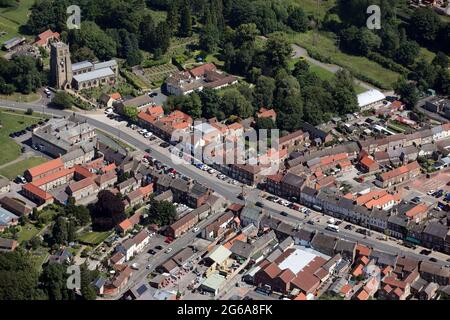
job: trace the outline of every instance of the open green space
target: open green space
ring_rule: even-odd
[[[399,74],[383,67],[377,63],[372,61],[365,57],[350,55],[342,52],[336,45],[336,41],[331,38],[332,34],[319,33],[315,35],[312,31],[305,33],[289,33],[285,36],[292,42],[307,49],[310,55],[319,60],[328,60],[323,62],[333,63],[345,68],[356,75],[361,74],[367,78],[383,84],[386,87],[391,88],[398,78]],[[316,58],[320,55],[320,59]]]
[[[285,1],[295,6],[299,6],[300,7],[307,13],[320,18],[323,18],[328,10],[332,8],[336,3],[336,1],[334,0],[327,0],[323,1],[313,0],[289,0]]]
[[[83,234],[78,237],[78,240],[82,243],[90,245],[97,245],[104,241],[111,233],[110,231],[105,231],[107,232],[88,232]]]
[[[0,175],[1,175],[11,180],[12,180],[18,175],[22,175],[25,170],[43,163],[47,161],[48,160],[42,157],[32,157],[27,159],[26,159],[10,165],[2,168],[1,170],[0,168]]]
[[[0,143],[2,150],[0,154],[0,165],[2,165],[12,161],[16,159],[20,156],[21,148],[13,139],[9,137],[9,133],[10,134],[17,131],[22,130],[29,126],[38,122],[39,118],[36,116],[28,116],[22,113],[5,111],[0,109]]]
[[[40,230],[35,227],[35,225],[29,223],[25,225],[20,227],[21,229],[19,233],[18,232],[18,237],[17,241],[20,243],[27,241],[28,241],[38,234]]]
[[[0,99],[5,100],[11,101],[28,103],[30,102],[34,102],[40,99],[40,95],[38,93],[24,94],[16,92],[10,95],[4,95],[0,94]]]
[[[20,34],[19,29],[20,25],[25,24],[28,18],[29,11],[33,4],[34,4],[35,0],[19,0],[20,4],[15,7],[0,8],[0,32],[6,32],[6,34],[0,36],[0,45],[6,41]]]

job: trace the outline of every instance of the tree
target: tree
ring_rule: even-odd
[[[257,80],[255,87],[254,94],[254,102],[257,107],[270,107],[273,105],[274,93],[276,87],[274,78],[264,76],[260,76]]]
[[[169,6],[167,11],[166,22],[167,26],[170,31],[170,33],[174,33],[178,29],[179,21],[179,12],[178,1],[172,1]]]
[[[416,10],[415,9],[411,17],[409,28],[409,34],[416,38],[419,42],[432,44],[435,40],[441,27],[441,22],[439,17],[436,12],[431,9],[420,9],[420,8]]]
[[[344,70],[339,70],[335,75],[334,84],[334,91],[332,94],[334,102],[334,110],[343,115],[348,113],[352,113],[357,111],[359,107],[356,94],[353,85],[353,77],[348,71]]]
[[[294,31],[299,32],[305,32],[308,30],[309,22],[307,15],[305,13],[302,8],[297,8],[292,9],[294,10],[289,14],[288,19],[288,24]]]
[[[164,226],[169,225],[176,221],[177,214],[175,206],[171,202],[165,201],[152,201],[150,205],[149,212],[149,218],[150,222],[158,224],[160,226]]]
[[[120,194],[115,195],[111,191],[107,190],[103,190],[98,193],[98,200],[95,205],[91,206],[91,216],[94,229],[101,230],[109,230],[113,228],[122,221],[126,219],[125,212],[125,207]]]
[[[435,65],[437,65],[445,69],[449,67],[449,60],[448,56],[444,53],[440,51],[436,54],[436,55],[432,62]]]
[[[189,3],[187,0],[184,0],[180,15],[180,25],[179,34],[183,37],[190,37],[192,34],[192,22],[191,11]]]
[[[416,42],[412,41],[405,41],[400,44],[400,45],[396,54],[394,58],[398,62],[403,65],[408,66],[414,63],[415,59],[417,56],[419,52],[420,48],[418,44]]]
[[[54,96],[51,101],[51,105],[56,108],[61,109],[69,109],[73,106],[73,101],[72,96],[67,93],[63,91],[58,91]]]
[[[30,255],[19,248],[12,252],[0,252],[0,300],[30,300],[37,299],[42,297],[38,290],[38,273],[36,268]]]
[[[250,101],[249,101],[236,89],[232,89],[225,92],[222,98],[221,104],[221,108],[226,115],[236,115],[242,118],[247,118],[253,115],[253,108]]]
[[[95,61],[96,59],[96,57],[94,53],[90,48],[84,46],[77,49],[71,54],[71,58],[73,62],[88,61]]]
[[[28,108],[25,113],[27,115],[31,115],[29,116],[33,115],[33,109],[29,108]]]
[[[267,41],[265,49],[266,65],[266,69],[271,70],[271,74],[275,74],[277,70],[287,67],[287,60],[291,57],[292,53],[292,49],[291,44],[287,40],[287,39],[281,36],[274,36],[268,39]]]
[[[133,106],[123,106],[123,115],[133,122],[137,122],[139,112],[137,107]]]
[[[80,284],[81,286],[80,291],[82,296],[84,300],[95,300],[97,296],[95,289],[92,284],[93,279],[92,278],[91,274],[86,264],[85,263],[81,265],[80,270]]]
[[[276,127],[274,121],[270,118],[257,118],[255,122],[255,128],[256,130],[265,129],[269,130],[271,129],[275,129]]]
[[[86,21],[81,24],[81,28],[78,30],[72,31],[72,41],[80,46],[85,46],[91,49],[98,58],[102,60],[107,60],[112,58],[117,55],[117,45],[115,41],[104,31],[95,23],[91,21]]]
[[[418,96],[418,92],[416,86],[412,83],[407,81],[403,78],[402,78],[394,85],[394,89],[397,94],[400,95],[401,100],[405,103],[407,107],[411,109],[414,108],[414,107],[417,102],[419,98]]]
[[[158,52],[159,54],[163,54],[167,52],[167,51],[170,46],[170,36],[171,34],[169,26],[163,21],[158,24],[154,33],[153,44],[153,53]]]
[[[67,281],[68,275],[66,272],[66,268],[63,264],[53,263],[49,263],[44,266],[43,271],[40,277],[40,281],[42,284],[43,289],[47,296],[49,300],[71,300],[75,298],[74,292],[67,288]]]
[[[209,18],[209,14],[207,20],[205,27],[201,29],[199,37],[199,45],[201,49],[208,53],[211,53],[216,51],[219,44],[220,39],[220,35],[218,27],[212,22],[210,16]]]
[[[202,108],[203,110],[202,114],[205,118],[209,118],[216,117],[220,120],[222,120],[225,118],[225,114],[220,109],[220,98],[216,90],[210,88],[206,88],[199,93],[202,104]]]
[[[66,218],[61,216],[59,217],[58,217],[52,229],[52,238],[54,243],[59,244],[63,244],[67,242],[68,240],[68,223]]]

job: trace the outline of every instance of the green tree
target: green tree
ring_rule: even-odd
[[[67,289],[67,281],[68,275],[66,272],[66,268],[64,265],[56,263],[49,263],[44,266],[42,274],[40,276],[40,281],[42,284],[43,289],[47,296],[49,300],[70,300],[74,299],[74,292]]]
[[[52,229],[52,238],[55,244],[63,244],[67,242],[68,240],[68,223],[66,218],[61,216],[59,217],[58,217]]]
[[[401,100],[405,103],[407,107],[411,109],[414,108],[414,107],[417,102],[419,98],[418,96],[418,92],[416,86],[412,83],[407,81],[403,78],[402,78],[394,85],[394,89],[397,94],[400,95]]]
[[[394,58],[396,61],[403,65],[408,66],[414,63],[415,59],[417,56],[419,52],[420,48],[416,42],[412,41],[405,41],[400,44],[400,45]]]
[[[242,118],[247,118],[253,115],[253,108],[250,101],[249,101],[236,89],[230,89],[232,90],[227,90],[224,94],[222,98],[221,104],[221,108],[225,115],[236,115]]]
[[[97,296],[95,289],[92,284],[93,279],[91,273],[88,268],[86,264],[82,264],[80,270],[80,282],[81,286],[80,291],[82,296],[84,300],[95,300]]]
[[[59,109],[69,109],[73,106],[73,101],[72,96],[67,93],[63,91],[58,91],[54,96],[51,101],[52,106]]]
[[[424,43],[432,43],[436,38],[441,27],[441,22],[439,17],[436,12],[431,9],[419,9],[415,10],[411,16],[409,28],[409,34],[416,38],[419,42]]]
[[[124,106],[123,109],[123,115],[133,122],[137,122],[139,112],[137,107],[133,106]]]
[[[172,1],[169,6],[167,12],[166,20],[167,26],[170,31],[170,33],[174,34],[177,29],[178,31],[179,22],[180,18],[180,14],[178,5],[178,1]]]
[[[271,70],[271,74],[275,74],[277,70],[287,67],[287,63],[292,54],[292,49],[291,44],[287,40],[287,39],[281,36],[274,36],[268,39],[267,41],[265,49],[266,65],[266,69]]]
[[[448,68],[449,66],[449,60],[448,56],[444,53],[440,51],[436,54],[436,55],[432,62],[435,65],[437,65],[443,68]]]
[[[90,61],[95,61],[96,59],[96,57],[94,53],[90,48],[84,46],[77,49],[71,54],[71,58],[73,62]]]
[[[72,41],[80,46],[85,46],[89,48],[94,52],[95,56],[102,60],[107,60],[112,58],[117,55],[117,45],[115,41],[104,31],[94,22],[90,21],[86,21],[81,24],[81,28],[78,30],[72,31]]]
[[[176,209],[173,203],[166,201],[152,201],[150,205],[149,212],[149,221],[157,224],[160,226],[164,226],[169,225],[176,221],[177,214]]]
[[[188,1],[184,0],[183,5],[180,12],[180,25],[179,34],[183,37],[190,37],[192,34],[192,19],[190,6]]]
[[[309,22],[307,15],[305,13],[302,8],[297,7],[292,10],[288,17],[288,24],[294,31],[299,32],[305,32],[308,30]]]
[[[257,107],[270,107],[273,105],[274,93],[276,87],[274,78],[264,76],[260,76],[257,80],[255,87],[254,94],[254,102]]]

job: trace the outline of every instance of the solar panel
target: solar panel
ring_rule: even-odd
[[[147,291],[148,289],[146,285],[144,284],[141,286],[136,290],[139,295],[141,295]]]

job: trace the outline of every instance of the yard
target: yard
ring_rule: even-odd
[[[83,234],[78,237],[78,239],[81,243],[89,245],[97,245],[104,241],[111,234],[110,230],[105,232],[88,232]]]
[[[165,64],[159,65],[144,69],[144,75],[147,80],[151,82],[153,86],[160,86],[161,84],[165,79],[165,78],[171,74],[178,72],[178,68],[174,65],[170,63]]]
[[[40,118],[36,116],[28,116],[23,113],[0,110],[0,144],[2,147],[2,151],[0,155],[0,165],[8,163],[16,159],[20,156],[21,148],[15,141],[9,137],[9,133],[10,134],[17,131],[22,130],[29,126],[38,122]]]
[[[20,243],[27,241],[28,241],[38,234],[40,230],[36,228],[36,226],[32,224],[29,223],[25,225],[20,227],[21,229],[19,233],[18,232],[18,237],[17,241]]]
[[[9,180],[13,180],[16,176],[24,174],[22,173],[29,168],[36,166],[43,163],[47,161],[48,160],[42,157],[32,157],[21,161],[2,168],[1,170],[0,168],[0,175],[1,175],[9,179]]]
[[[331,38],[332,34],[319,33],[314,42],[314,36],[312,31],[305,33],[291,33],[287,34],[287,38],[292,42],[308,50],[308,52],[314,56],[320,55],[322,60],[326,59],[333,63],[345,68],[356,75],[360,74],[377,82],[381,83],[385,86],[391,88],[398,78],[399,74],[383,67],[377,63],[369,60],[365,57],[359,56],[355,56],[344,53],[336,46],[335,40]]]
[[[16,93],[14,93],[10,95],[1,95],[0,93],[0,99],[5,100],[11,101],[22,102],[26,103],[38,101],[40,99],[40,95],[37,93],[32,93],[27,95],[20,93],[14,92]]]
[[[6,32],[6,34],[0,36],[0,44],[2,44],[6,41],[14,37],[19,35],[19,26],[25,24],[28,18],[28,14],[30,9],[36,0],[20,0],[20,5],[14,8],[0,8],[0,32]]]

